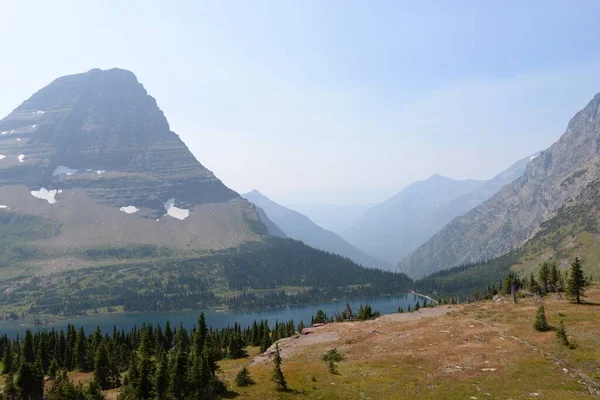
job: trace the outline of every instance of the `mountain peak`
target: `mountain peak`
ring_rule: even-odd
[[[96,69],[59,78],[37,92],[0,122],[0,148],[5,156],[0,162],[0,189],[11,186],[24,188],[21,195],[15,190],[6,197],[14,199],[11,209],[28,208],[25,212],[47,218],[47,206],[29,199],[37,193],[53,193],[52,202],[65,213],[63,223],[82,229],[80,224],[92,223],[88,238],[75,234],[72,243],[95,244],[99,241],[113,240],[112,231],[129,232],[118,239],[136,243],[158,240],[151,227],[140,228],[150,221],[160,220],[164,216],[178,218],[180,225],[169,235],[175,246],[189,246],[203,242],[239,243],[255,233],[247,222],[258,217],[252,207],[236,193],[228,188],[198,161],[175,133],[171,131],[165,115],[131,71],[116,68],[105,70]],[[116,215],[118,222],[108,217],[102,233],[97,226],[104,226],[90,216],[90,212],[95,215]],[[220,218],[222,223],[208,228],[207,224],[216,224]],[[72,200],[71,206],[67,207],[68,198]]]

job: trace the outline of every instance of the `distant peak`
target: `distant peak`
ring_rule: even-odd
[[[451,178],[446,177],[442,175],[436,173],[426,180],[451,180]]]

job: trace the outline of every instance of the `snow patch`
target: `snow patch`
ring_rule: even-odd
[[[106,172],[105,170],[96,170],[96,174],[99,175],[100,175]]]
[[[35,123],[32,127],[32,128],[36,128],[37,126]]]
[[[58,176],[65,175],[69,176],[77,172],[79,170],[75,169],[72,169],[68,167],[60,165],[54,170],[53,175],[54,176]]]
[[[168,215],[172,217],[177,219],[182,220],[186,219],[189,215],[189,210],[176,207],[175,206],[175,198],[171,198],[173,199],[169,199],[165,204],[164,202],[164,207],[166,210]]]
[[[15,132],[15,130],[11,130],[10,132],[11,134]]]
[[[531,156],[529,161],[531,161],[536,158],[537,158],[537,155],[532,155],[534,156]]]
[[[92,172],[92,169],[85,169],[86,172]]]
[[[33,196],[39,199],[45,200],[50,204],[55,204],[56,200],[55,196],[61,191],[57,190],[48,190],[42,187],[39,191],[31,191],[32,196]]]
[[[17,141],[21,141],[21,138],[17,138]]]
[[[6,209],[9,207],[5,205],[0,205],[0,209]]]
[[[8,131],[4,131],[0,133],[0,135],[4,135],[8,133]]]
[[[17,157],[19,162],[21,163],[25,162],[24,161],[25,156],[22,154],[21,154]]]
[[[39,111],[34,112],[34,114],[45,114],[45,111],[37,110]]]
[[[0,155],[0,160],[4,159],[6,156],[1,154]]]
[[[124,212],[128,214],[131,214],[136,212],[140,210],[137,207],[133,206],[125,206],[127,207],[122,207],[121,206],[120,211]]]

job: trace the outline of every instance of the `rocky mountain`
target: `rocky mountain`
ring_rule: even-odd
[[[249,241],[258,241],[265,230],[254,207],[225,185],[210,171],[198,162],[179,137],[170,130],[168,122],[157,104],[131,72],[119,69],[104,70],[95,69],[85,73],[59,78],[36,93],[0,122],[0,204],[5,212],[39,217],[51,222],[52,236],[38,244],[64,248],[134,244],[151,244],[184,249],[215,249],[231,247]]]
[[[522,175],[528,162],[538,154],[535,154],[518,161],[506,170],[488,181],[470,180],[456,180],[438,175],[433,176],[426,180],[413,183],[391,198],[365,212],[356,224],[344,233],[343,237],[356,246],[387,261],[395,263],[423,244],[446,224],[487,200],[505,185]]]
[[[566,131],[557,142],[529,163],[523,176],[506,186],[490,199],[461,217],[455,219],[416,251],[401,261],[400,268],[414,276],[420,276],[456,265],[497,257],[522,245],[536,234],[543,223],[555,217],[560,209],[566,205],[575,208],[582,200],[582,194],[589,189],[589,185],[600,177],[600,94],[597,94],[586,107],[575,115],[568,124]]]
[[[355,262],[367,267],[373,267],[391,270],[393,264],[388,264],[369,255],[361,251],[350,244],[336,234],[320,227],[303,214],[280,205],[274,202],[256,190],[254,190],[242,196],[257,206],[257,208],[264,210],[269,219],[289,237],[301,241],[310,246],[349,258]]]
[[[349,259],[313,248],[289,238],[269,219],[266,213],[231,190],[199,163],[178,136],[170,130],[166,118],[133,73],[118,68],[105,71],[95,70],[58,79],[35,94],[0,122],[0,318],[16,318],[28,315],[71,315],[117,311],[163,311],[212,307],[263,308],[357,296],[403,293],[411,280],[402,274],[363,268]],[[298,291],[283,289],[298,286]],[[259,295],[248,289],[260,289]]]

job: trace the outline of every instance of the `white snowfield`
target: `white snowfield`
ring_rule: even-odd
[[[6,156],[1,154],[0,155],[0,160],[4,159]]]
[[[34,196],[34,197],[42,200],[46,200],[49,204],[55,204],[56,202],[56,198],[55,198],[58,193],[62,193],[62,190],[46,190],[48,189],[42,187],[39,191],[31,191],[32,196]]]
[[[9,207],[5,205],[0,205],[0,209],[6,209]]]
[[[17,158],[20,163],[23,163],[24,161],[25,156],[22,154],[20,154]]]
[[[176,207],[175,206],[175,198],[170,198],[165,204],[164,202],[164,207],[166,210],[168,215],[172,217],[177,219],[182,220],[186,219],[189,215],[189,210]]]
[[[33,113],[35,114],[43,114],[46,112],[44,111],[39,110],[35,112]]]
[[[105,170],[96,170],[96,174],[99,175],[100,175],[106,172]]]
[[[53,175],[54,176],[58,176],[65,175],[69,176],[77,172],[79,170],[68,168],[70,167],[60,165],[54,170]]]
[[[125,206],[127,207],[122,207],[121,206],[120,211],[124,212],[128,214],[131,214],[136,212],[140,210],[137,207],[133,206]]]

